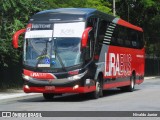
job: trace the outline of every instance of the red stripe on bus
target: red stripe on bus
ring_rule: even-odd
[[[143,29],[137,26],[133,25],[132,24],[121,19],[119,19],[117,24],[127,27],[131,28],[132,29],[137,30],[143,32]]]
[[[47,73],[35,72],[24,69],[23,70],[23,74],[29,76],[33,78],[42,79],[48,80],[49,79],[56,79],[56,76],[55,75],[51,73]]]
[[[55,87],[54,89],[46,90],[46,88],[44,87],[25,87],[25,86],[24,84],[23,89],[25,93],[30,93],[34,92],[39,93],[86,93],[91,92],[96,90],[96,87],[94,86],[90,86],[80,87],[76,89],[73,89],[73,87]],[[50,87],[52,87],[51,85]]]
[[[119,87],[130,85],[130,80],[121,82],[110,83],[104,84],[103,88],[106,89],[114,88]]]

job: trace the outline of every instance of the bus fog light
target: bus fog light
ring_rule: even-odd
[[[86,79],[86,84],[90,84],[91,82],[91,80],[90,79]]]
[[[72,88],[75,89],[79,88],[79,85],[76,85]]]

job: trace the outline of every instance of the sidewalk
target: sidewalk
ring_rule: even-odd
[[[23,92],[23,90],[7,89],[9,90],[6,90],[2,91],[4,90],[0,91],[0,100],[14,98],[26,96],[40,94],[38,93],[30,93],[28,94]]]
[[[7,89],[9,90],[2,91],[4,90],[0,90],[0,100],[14,98],[20,97],[34,95],[39,94],[41,93],[30,93],[28,94],[23,92],[23,90]],[[160,76],[156,76],[154,77],[145,77],[144,80],[153,79],[154,79]]]

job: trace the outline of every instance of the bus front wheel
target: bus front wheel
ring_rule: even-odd
[[[100,78],[99,76],[96,82],[96,86],[95,84],[96,90],[95,91],[91,93],[91,98],[95,99],[99,99],[98,98],[103,96],[103,84],[101,79]]]

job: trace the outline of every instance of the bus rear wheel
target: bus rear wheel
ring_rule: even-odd
[[[129,92],[133,92],[135,89],[135,75],[133,74],[130,78],[130,85],[129,86],[121,87],[120,89],[123,91]]]
[[[54,94],[52,93],[43,93],[43,96],[45,100],[52,100],[54,98]]]
[[[132,75],[130,80],[130,84],[131,85],[127,86],[127,88],[129,92],[133,92],[135,89],[135,75]]]

